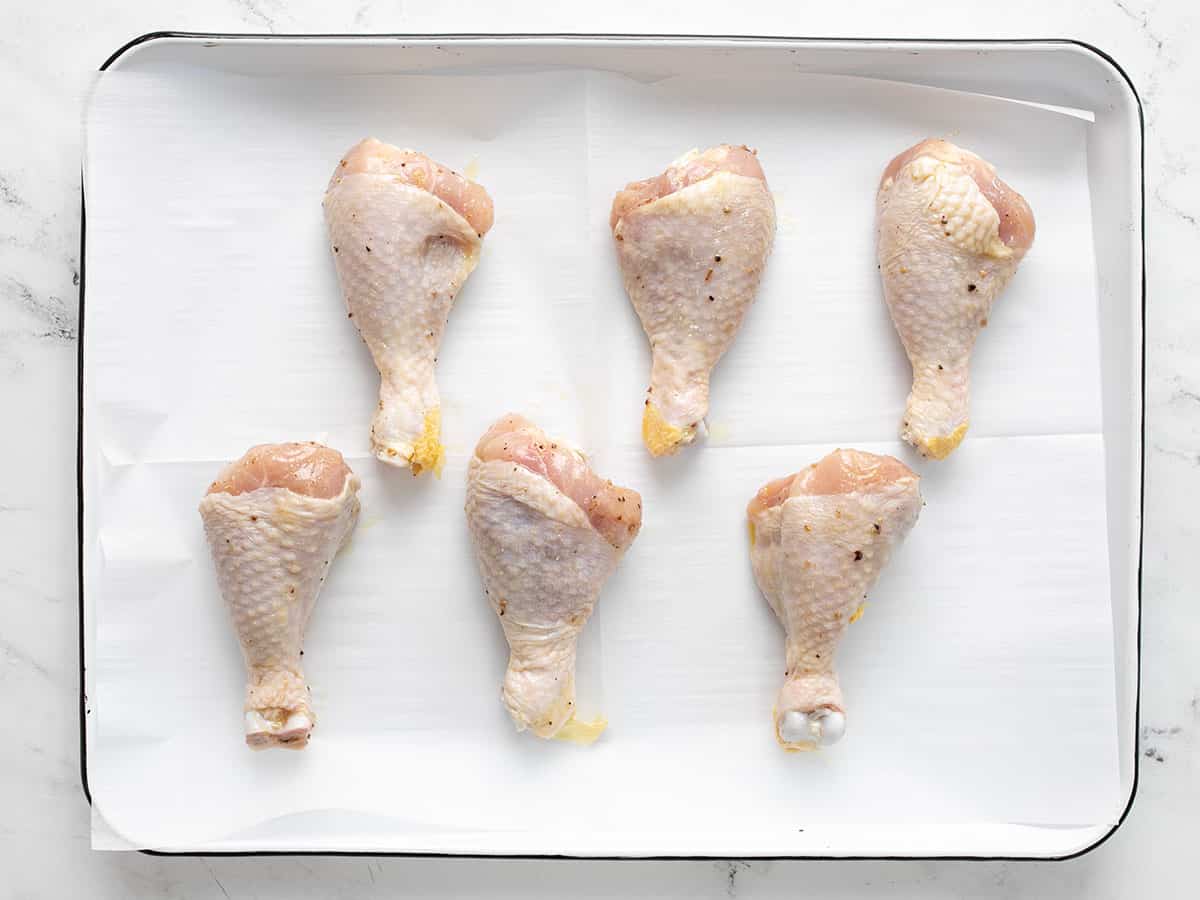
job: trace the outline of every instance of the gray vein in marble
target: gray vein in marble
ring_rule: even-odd
[[[749,870],[750,866],[748,862],[740,860],[728,860],[723,863],[726,871],[726,894],[730,897],[737,897],[737,878],[740,872]]]
[[[25,201],[11,184],[7,177],[0,175],[0,202],[8,206],[19,207],[23,207],[27,205]]]
[[[211,864],[206,860],[203,861],[205,867],[213,881],[227,900],[230,900],[230,895],[222,883],[213,870]]]
[[[1164,193],[1163,185],[1159,185],[1154,188],[1153,195],[1157,203],[1165,210],[1174,216],[1184,221],[1195,228],[1200,222],[1197,216],[1189,213],[1167,199]]]
[[[260,0],[234,0],[234,4],[242,9],[246,15],[242,17],[264,26],[274,34],[278,29],[274,18],[265,11]]]
[[[54,770],[47,774],[44,780],[60,793],[73,793],[79,790],[78,780],[78,761],[76,757],[52,750],[35,742],[24,740],[23,745],[28,757],[41,757]]]
[[[9,569],[7,575],[0,577],[0,587],[19,592],[42,602],[57,604],[61,602],[62,598],[27,584],[15,577],[23,573],[16,569]]]
[[[180,883],[169,871],[157,867],[148,871],[140,871],[137,866],[127,865],[122,868],[122,874],[128,879],[135,879],[137,883],[149,886],[152,890],[145,895],[157,897],[169,897],[175,892]],[[110,854],[119,858],[123,861],[128,858],[134,857],[136,854]],[[189,878],[189,883],[193,880]]]
[[[76,340],[78,332],[77,312],[68,308],[63,299],[52,294],[40,299],[26,284],[10,276],[0,283],[0,298],[15,302],[19,306],[50,326],[48,331],[34,333],[36,337],[70,342]]]
[[[1145,746],[1143,752],[1144,757],[1163,764],[1167,758],[1166,753],[1158,746],[1164,741],[1169,742],[1180,735],[1183,731],[1181,726],[1173,726],[1161,727],[1144,725],[1141,730],[1141,740]],[[1193,708],[1196,703],[1193,699]]]
[[[0,638],[0,652],[8,661],[23,665],[40,675],[48,681],[54,682],[55,678],[49,669],[32,656],[18,648],[10,642]]]
[[[1137,24],[1140,32],[1153,52],[1153,63],[1148,67],[1145,80],[1139,83],[1146,125],[1153,126],[1157,120],[1160,104],[1158,100],[1161,84],[1161,75],[1165,72],[1172,72],[1177,66],[1176,60],[1169,54],[1170,43],[1165,39],[1160,37],[1158,31],[1150,27],[1150,15],[1148,10],[1138,11],[1133,9],[1121,0],[1113,0],[1113,4],[1123,15]]]
[[[1158,443],[1153,443],[1152,449],[1162,454],[1181,459],[1187,462],[1200,465],[1200,453],[1193,451],[1183,450],[1166,446]]]
[[[1155,45],[1156,49],[1161,50],[1165,41],[1150,28],[1149,11],[1136,12],[1120,0],[1113,0],[1115,6],[1126,16],[1138,24],[1144,35]]]
[[[367,19],[371,9],[371,2],[364,2],[359,4],[353,19],[353,23],[356,28],[360,28],[366,25]]]

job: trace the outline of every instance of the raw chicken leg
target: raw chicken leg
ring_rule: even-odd
[[[875,583],[892,550],[914,526],[922,505],[917,476],[898,460],[855,450],[838,450],[800,472],[766,484],[748,505],[752,566],[757,583],[786,631],[787,678],[778,696],[773,714],[777,740],[786,750],[808,750],[839,740],[845,729],[845,712],[833,661],[836,648],[849,622],[855,621],[868,590]]]
[[[221,472],[199,505],[217,573],[218,582],[238,633],[248,673],[245,712],[246,743],[256,750],[275,745],[303,749],[315,722],[300,659],[305,628],[333,558],[352,533],[359,511],[359,481],[337,451],[312,442],[256,446]]]
[[[466,514],[485,590],[492,607],[500,619],[511,653],[500,696],[519,730],[530,729],[541,738],[562,737],[589,743],[604,729],[604,722],[582,723],[574,718],[576,644],[600,591],[641,526],[641,497],[634,491],[617,487],[594,474],[581,453],[548,438],[540,428],[519,416],[510,414],[497,421],[481,438],[469,467]]]
[[[381,376],[380,400],[371,428],[371,449],[380,460],[399,467],[410,466],[414,475],[429,468],[439,472],[444,455],[440,440],[440,403],[434,372],[439,346],[452,303],[478,262],[482,237],[493,224],[491,199],[482,187],[415,152],[399,149],[369,138],[351,148],[335,170],[325,194],[324,205],[332,251],[348,311],[370,351]]]
[[[700,153],[694,150],[674,162],[661,176],[630,184],[615,196],[610,221],[626,288],[652,346],[652,370],[643,416],[643,440],[653,456],[671,454],[694,439],[707,410],[711,370],[728,349],[757,290],[775,233],[775,205],[753,150],[723,144]]]
[[[1036,223],[1025,199],[997,177],[992,166],[975,155],[944,141],[931,139],[919,143],[893,159],[885,169],[877,195],[878,258],[886,301],[913,368],[913,383],[900,435],[926,456],[942,460],[960,444],[968,427],[969,357],[980,328],[985,327],[992,303],[1010,280],[1033,241]]]

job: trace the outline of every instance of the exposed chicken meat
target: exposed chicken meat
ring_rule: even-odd
[[[595,475],[580,453],[551,438],[521,416],[504,416],[484,434],[469,465],[466,516],[486,594],[510,645],[510,658],[502,688],[502,699],[519,731],[529,729],[540,737],[596,738],[604,723],[581,723],[575,716],[575,666],[578,638],[604,585],[641,526],[641,497],[632,490],[619,488]]]

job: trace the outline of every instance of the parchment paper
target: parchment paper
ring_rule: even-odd
[[[1115,809],[1118,782],[1096,299],[1084,119],[1018,103],[864,79],[812,76],[738,83],[669,80],[650,85],[599,72],[332,78],[249,78],[181,70],[102,75],[89,111],[86,169],[85,587],[92,616],[89,773],[100,847],[284,846],[298,832],[333,849],[555,853],[784,853],[796,830],[815,823],[1096,824]],[[587,449],[598,472],[643,493],[645,528],[603,594],[580,645],[579,712],[606,714],[610,730],[590,749],[515,734],[497,695],[508,651],[479,585],[462,515],[466,460],[482,429],[511,409]],[[478,179],[494,197],[497,223],[453,312],[438,363],[448,461],[440,481],[386,468],[365,453],[378,376],[344,312],[324,234],[320,196],[339,154],[366,134],[419,150]],[[724,141],[755,145],[776,198],[780,230],[759,299],[714,378],[708,442],[669,460],[650,461],[638,436],[649,349],[621,286],[606,221],[613,193],[628,181],[653,175],[683,151]],[[923,463],[896,439],[910,371],[883,304],[874,259],[873,198],[881,168],[895,153],[928,135],[943,135],[986,156],[1034,207],[1038,242],[996,307],[974,357],[971,434],[946,463]],[[342,450],[363,480],[361,522],[350,549],[335,565],[310,627],[304,657],[319,723],[304,753],[252,753],[241,743],[242,663],[216,584],[195,505],[218,468],[256,442],[319,438]],[[743,507],[761,483],[802,467],[837,445],[896,454],[919,470],[927,507],[839,650],[849,729],[844,742],[820,754],[783,754],[773,740],[770,709],[783,675],[783,633],[752,582]]]

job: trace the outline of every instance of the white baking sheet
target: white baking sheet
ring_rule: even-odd
[[[1110,820],[1119,800],[1095,277],[1083,118],[1001,100],[863,79],[801,75],[743,83],[669,80],[647,85],[609,73],[573,71],[338,78],[251,78],[180,68],[155,74],[109,73],[100,78],[87,119],[86,586],[92,608],[89,776],[100,847],[281,847],[298,828],[327,849],[604,854],[788,854],[798,830],[822,823],[1090,825]],[[599,472],[644,494],[645,525],[581,639],[579,709],[608,716],[611,728],[591,749],[515,735],[497,696],[507,648],[481,593],[462,520],[465,463],[481,430],[511,408],[587,448]],[[320,195],[338,155],[365,134],[418,149],[476,176],[496,201],[496,225],[452,315],[439,366],[448,461],[441,481],[384,468],[365,453],[378,378],[343,309],[324,235]],[[639,428],[649,350],[620,284],[606,224],[611,195],[627,181],[652,175],[684,150],[726,140],[756,145],[778,205],[779,233],[759,300],[715,377],[708,444],[657,462],[641,450]],[[873,196],[880,169],[892,155],[926,135],[943,135],[985,154],[1030,201],[1038,217],[1038,243],[996,308],[975,356],[971,436],[947,463],[924,464],[895,439],[910,373],[880,295],[873,250]],[[241,744],[241,659],[216,588],[195,505],[218,466],[257,442],[320,437],[345,452],[364,482],[362,523],[319,601],[304,656],[320,723],[305,753],[252,753]],[[747,557],[743,506],[762,482],[798,468],[838,445],[895,453],[921,470],[927,506],[839,653],[850,728],[842,744],[822,754],[784,755],[774,744],[769,713],[783,674],[783,634],[754,586]]]

